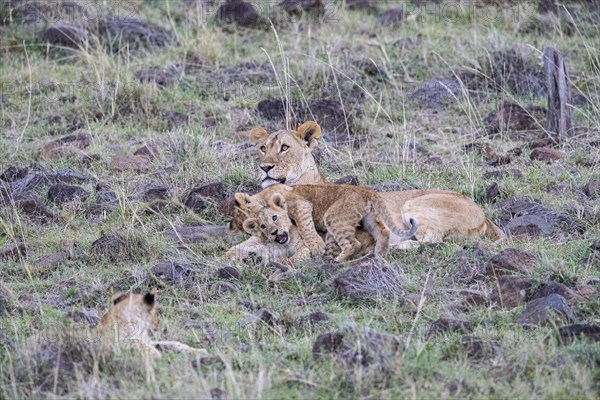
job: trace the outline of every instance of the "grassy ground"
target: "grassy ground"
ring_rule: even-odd
[[[341,298],[318,264],[308,263],[295,278],[274,286],[268,283],[270,268],[239,264],[241,276],[225,294],[216,271],[225,265],[218,257],[241,237],[181,246],[164,235],[174,225],[222,224],[229,219],[209,204],[206,212],[192,212],[183,206],[188,191],[205,182],[223,182],[226,195],[256,187],[254,151],[236,133],[258,125],[281,130],[286,122],[269,120],[256,111],[259,100],[282,97],[307,103],[328,98],[344,111],[348,125],[336,134],[353,140],[353,145],[335,144],[333,131],[326,129],[320,157],[321,170],[331,179],[353,174],[365,185],[399,182],[401,187],[452,189],[477,199],[491,219],[498,217],[493,202],[484,202],[486,189],[495,180],[501,191],[496,201],[528,196],[571,216],[583,229],[552,237],[514,238],[498,247],[483,239],[480,244],[494,253],[510,247],[526,250],[537,257],[531,277],[538,285],[553,279],[577,289],[585,285],[596,293],[572,307],[578,322],[599,324],[598,265],[583,262],[600,232],[598,200],[582,194],[582,187],[599,178],[600,116],[598,90],[600,86],[599,37],[592,19],[599,11],[576,4],[548,27],[538,22],[536,2],[477,8],[461,5],[457,14],[428,2],[429,14],[413,15],[396,27],[382,26],[369,10],[348,10],[343,3],[327,9],[325,22],[307,15],[292,23],[278,10],[274,29],[257,30],[221,28],[214,21],[214,8],[203,11],[201,1],[156,1],[137,3],[133,10],[115,2],[91,2],[105,13],[126,12],[171,32],[174,40],[164,46],[106,44],[92,33],[79,50],[47,45],[39,38],[50,18],[44,13],[25,23],[23,8],[3,0],[0,30],[0,116],[0,167],[26,167],[51,173],[70,168],[87,177],[80,185],[90,194],[86,200],[57,206],[48,201],[45,186],[39,191],[43,201],[59,218],[44,224],[5,203],[0,210],[0,248],[26,244],[27,256],[0,258],[1,304],[0,397],[115,397],[346,398],[513,397],[594,398],[600,396],[600,346],[582,340],[566,346],[553,341],[554,325],[526,330],[515,322],[523,307],[503,310],[493,304],[462,308],[454,293],[473,289],[488,299],[496,283],[489,277],[467,282],[461,279],[456,254],[475,240],[449,241],[445,247],[393,252],[386,260],[407,293],[405,298],[360,302]],[[95,310],[101,315],[115,290],[143,290],[160,286],[162,336],[207,349],[212,358],[203,362],[173,355],[150,364],[133,353],[124,353],[110,360],[82,361],[73,372],[35,363],[21,351],[28,335],[57,325],[70,310]],[[551,44],[565,55],[575,91],[590,99],[574,107],[575,132],[557,146],[567,157],[551,164],[530,160],[530,139],[507,128],[494,137],[486,135],[484,117],[508,100],[527,106],[546,106],[543,92],[523,93],[511,86],[507,63],[498,63],[498,55],[513,51],[540,69],[542,51]],[[433,92],[433,105],[421,104],[410,96],[432,78],[463,78],[464,70],[501,76],[495,87],[480,83],[448,97],[445,91]],[[484,350],[472,352],[458,331],[432,338],[427,335],[431,323],[444,315],[470,321],[474,337],[483,338]],[[352,358],[314,357],[311,349],[318,335],[332,331],[350,332]],[[74,133],[92,134],[90,145],[60,157],[43,157],[40,152],[49,141]],[[159,151],[143,172],[115,170],[114,155],[129,155],[147,143]],[[495,170],[475,148],[486,146],[511,159],[504,168],[518,168],[524,178],[484,179],[484,173]],[[185,264],[193,271],[185,281],[169,284],[153,274],[153,266],[164,260]],[[116,258],[98,253],[91,246],[101,235],[116,231],[126,237],[125,253]],[[150,186],[167,186],[169,205],[156,212],[149,210],[142,196]],[[370,331],[397,336],[402,344],[397,352],[371,350]],[[140,83],[136,71],[158,67],[173,84]],[[116,202],[100,213],[97,208],[99,182],[116,195]],[[275,323],[251,323],[253,311],[249,306],[271,310]],[[309,325],[300,318],[318,311],[328,314],[328,321]],[[48,256],[67,249],[68,260],[44,265]],[[94,32],[94,23],[73,11],[66,22],[85,23]],[[382,12],[395,3],[374,2]]]

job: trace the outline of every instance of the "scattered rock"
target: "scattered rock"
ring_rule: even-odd
[[[428,337],[433,338],[444,334],[450,332],[458,332],[464,334],[472,332],[473,328],[470,321],[452,318],[442,317],[433,322],[430,326],[428,332]]]
[[[543,326],[558,319],[567,320],[573,322],[575,318],[564,297],[558,294],[552,294],[548,296],[535,299],[530,301],[526,304],[525,309],[521,316],[520,315],[516,322],[523,326]]]
[[[557,336],[559,343],[564,344],[568,344],[572,343],[576,339],[584,338],[592,342],[596,342],[600,341],[600,325],[578,324],[572,324],[574,325],[563,326],[558,329]]]
[[[98,32],[108,46],[114,52],[118,52],[121,46],[131,49],[137,49],[141,47],[163,47],[175,41],[174,35],[158,26],[146,22],[138,19],[114,16],[110,18],[98,21]]]
[[[343,366],[349,374],[357,373],[356,368],[368,368],[370,373],[380,376],[384,376],[392,372],[397,359],[397,354],[402,348],[400,340],[394,336],[380,333],[367,329],[359,329],[352,327],[347,327],[341,330],[326,333],[318,336],[312,348],[313,358],[317,361],[321,360],[324,355],[329,355]]]
[[[509,169],[505,170],[498,170],[486,172],[483,176],[486,179],[503,179],[503,178],[508,176],[512,177],[512,179],[516,180],[520,179],[525,175],[518,169]]]
[[[142,69],[135,72],[135,76],[138,81],[143,83],[145,82],[156,83],[157,86],[162,87],[170,87],[175,86],[178,82],[178,74],[163,71],[158,68],[149,68],[145,69]]]
[[[566,234],[578,233],[582,228],[573,218],[568,215],[558,211],[545,207],[535,200],[519,198],[498,202],[496,206],[501,227],[502,225],[506,231],[515,236],[520,235],[527,237],[533,237],[541,235],[546,236],[563,236]]]
[[[281,8],[290,14],[295,15],[300,15],[304,12],[312,12],[320,16],[324,11],[324,6],[322,0],[283,0],[279,5]]]
[[[66,262],[70,258],[70,254],[65,251],[59,251],[42,257],[35,261],[32,266],[34,270],[39,271],[45,271],[53,269]]]
[[[43,202],[38,196],[32,193],[25,193],[13,197],[14,203],[17,209],[18,210],[25,215],[41,222],[46,222],[56,220],[56,216]]]
[[[512,272],[521,273],[527,275],[532,273],[537,258],[532,254],[525,251],[511,248],[502,251],[491,258],[493,271],[495,275],[501,275]]]
[[[550,163],[567,157],[567,154],[561,151],[556,150],[546,147],[540,147],[536,148],[531,152],[530,157],[531,160],[535,160],[544,161]]]
[[[263,23],[258,11],[253,4],[245,2],[241,0],[226,0],[218,9],[216,18],[218,22],[228,24],[235,24],[242,27],[253,28],[260,27]]]
[[[490,300],[504,309],[509,310],[514,308],[520,305],[533,295],[535,289],[538,285],[534,280],[518,276],[508,275],[503,275],[496,278],[494,285],[494,289],[491,295]]]
[[[215,295],[220,296],[226,295],[239,292],[239,288],[234,284],[230,282],[222,281],[217,281],[211,285],[211,287]]]
[[[157,264],[152,267],[152,273],[161,280],[173,285],[179,285],[181,284],[195,282],[197,277],[196,273],[194,270],[193,266],[186,264],[179,264],[168,261],[166,262],[162,262]]]
[[[68,169],[62,169],[57,171],[54,175],[57,181],[69,184],[77,183],[81,184],[89,181],[87,177],[78,172]]]
[[[345,176],[339,179],[334,182],[336,184],[344,184],[358,186],[359,184],[359,180],[356,176],[350,175],[346,176]]]
[[[24,243],[12,246],[8,246],[0,248],[0,259],[9,259],[18,260],[25,257],[27,254],[27,247]]]
[[[534,130],[540,128],[540,126],[534,117],[537,110],[527,110],[520,105],[512,102],[504,101],[501,105],[498,111],[493,112],[487,115],[484,119],[484,124],[488,133],[488,134],[505,133],[519,131]]]
[[[175,227],[174,230],[168,232],[167,235],[171,238],[180,242],[189,244],[194,243],[203,243],[213,238],[225,238],[229,237],[227,226],[201,226],[179,227]]]
[[[338,295],[356,301],[367,302],[381,300],[385,298],[395,297],[398,298],[404,295],[405,293],[398,276],[396,272],[387,266],[383,266],[380,260],[370,257],[352,262],[349,269],[336,278],[334,282]]]
[[[497,354],[499,345],[496,341],[488,340],[472,336],[465,335],[461,337],[461,343],[467,351],[468,358],[478,361],[487,360],[494,358]]]
[[[147,156],[139,155],[118,155],[113,158],[111,164],[112,168],[120,172],[136,172],[141,173],[147,171],[150,164],[150,160]]]
[[[499,196],[500,192],[498,184],[494,182],[486,188],[485,195],[485,202],[488,203],[493,203]]]
[[[583,191],[589,198],[594,199],[600,197],[600,180],[596,179],[589,182],[583,187]]]
[[[79,150],[87,148],[91,144],[92,136],[88,134],[78,134],[76,135],[69,135],[52,141],[46,144],[43,148],[40,155],[41,159],[52,160],[62,158],[75,153]]]
[[[134,156],[144,156],[151,160],[156,159],[160,154],[158,147],[153,145],[144,145],[138,149],[134,152]]]
[[[57,205],[61,205],[68,202],[77,201],[75,200],[84,201],[90,194],[80,186],[70,185],[62,183],[58,183],[50,187],[48,191],[48,200]]]
[[[192,189],[185,200],[185,206],[198,213],[202,213],[206,211],[207,205],[213,202],[221,201],[225,199],[225,189],[222,182],[216,182],[203,185],[199,187]]]
[[[149,188],[145,190],[142,196],[142,200],[146,202],[151,202],[159,200],[168,200],[169,196],[169,187],[165,186],[155,186]]]
[[[297,324],[302,326],[303,325],[313,325],[325,322],[329,320],[329,316],[325,313],[320,311],[317,311],[301,317],[297,319]]]
[[[228,266],[226,267],[220,268],[217,272],[217,277],[221,279],[230,280],[237,280],[241,279],[241,274],[240,272],[237,268]]]
[[[13,182],[17,180],[23,179],[28,173],[28,171],[29,171],[27,167],[23,168],[21,168],[13,166],[9,166],[0,176],[0,180],[4,181],[5,182]]]
[[[270,310],[262,308],[258,310],[252,314],[246,317],[240,321],[240,327],[243,328],[248,325],[260,322],[261,321],[270,326],[272,326],[276,320],[275,316],[273,314]]]
[[[382,13],[378,16],[378,20],[379,24],[383,25],[392,26],[397,26],[401,24],[406,18],[403,8],[392,8]]]
[[[127,261],[135,260],[138,255],[146,255],[149,251],[149,246],[145,239],[140,235],[136,233],[108,233],[103,235],[91,244],[91,253],[95,256],[117,264]]]
[[[63,23],[56,23],[45,29],[41,35],[41,41],[57,46],[62,46],[77,49],[83,47],[86,41],[86,30],[80,27]]]
[[[563,284],[551,281],[543,284],[539,290],[534,295],[531,300],[534,300],[552,295],[553,294],[558,294],[562,296],[566,299],[568,305],[572,306],[578,303],[585,302],[585,298],[580,295],[574,290],[569,288]]]

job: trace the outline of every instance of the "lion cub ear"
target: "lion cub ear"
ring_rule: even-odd
[[[287,211],[287,205],[284,197],[279,193],[274,193],[270,199],[269,201],[269,205],[274,208],[277,209],[284,210],[282,211]]]
[[[251,201],[251,199],[249,195],[245,193],[237,193],[234,195],[235,203],[236,201],[236,206],[240,208],[245,208]]]
[[[318,141],[321,137],[322,133],[321,128],[316,122],[312,121],[308,121],[299,126],[294,134],[298,137],[297,138],[306,143],[306,144],[311,150],[318,145]]]
[[[150,292],[144,295],[144,303],[151,307],[154,307],[157,290],[156,288],[153,288]]]
[[[251,218],[244,221],[243,226],[244,229],[248,234],[253,235],[260,233],[259,226],[259,222],[257,218]]]
[[[251,144],[256,145],[257,143],[266,141],[269,135],[265,128],[261,127],[254,127],[250,132],[249,136]]]
[[[115,305],[124,300],[127,298],[127,293],[121,292],[115,292],[111,297],[111,304],[114,305]]]

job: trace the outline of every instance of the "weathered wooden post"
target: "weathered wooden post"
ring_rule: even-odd
[[[552,47],[548,47],[544,53],[544,67],[546,75],[548,103],[547,121],[546,128],[548,132],[554,140],[559,141],[572,127],[571,92],[570,84],[566,68],[563,57],[557,50]]]

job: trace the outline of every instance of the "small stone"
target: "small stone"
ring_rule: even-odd
[[[359,185],[359,181],[357,177],[355,176],[349,175],[341,178],[336,181],[335,180],[335,184],[344,184],[357,186]]]
[[[240,325],[242,328],[250,324],[256,323],[261,321],[271,326],[273,325],[276,319],[271,311],[263,308],[256,311],[251,315],[245,318],[240,321]]]
[[[157,146],[151,145],[144,145],[136,150],[133,154],[136,156],[145,156],[149,159],[151,160],[157,158],[160,154],[160,153]]]
[[[535,288],[537,286],[534,280],[518,276],[508,275],[502,275],[497,278],[490,300],[504,309],[512,309],[523,303],[532,295]]]
[[[570,344],[575,340],[584,338],[592,342],[600,342],[600,325],[578,324],[574,324],[558,328],[557,336],[558,339],[561,344]]]
[[[219,269],[217,272],[217,277],[221,279],[230,280],[237,280],[241,279],[241,274],[237,268],[228,266],[229,267],[224,267]]]
[[[531,300],[536,300],[540,298],[546,297],[553,294],[558,294],[564,297],[569,305],[572,306],[578,303],[585,302],[585,298],[573,290],[569,288],[563,284],[551,281],[553,282],[544,283],[541,287],[532,298]]]
[[[494,272],[497,275],[505,274],[508,272],[516,272],[524,274],[531,274],[533,271],[534,265],[536,261],[536,257],[530,253],[525,251],[511,248],[502,251],[496,255],[491,259]]]
[[[564,158],[568,155],[563,152],[546,147],[540,147],[536,148],[531,152],[530,157],[531,160],[535,160],[544,161],[550,163]]]
[[[458,332],[464,334],[472,332],[473,328],[470,321],[452,318],[442,317],[433,322],[430,326],[428,332],[428,337],[431,338],[442,335],[448,332]]]
[[[150,164],[149,158],[147,156],[139,155],[118,155],[113,158],[111,164],[112,168],[120,172],[139,172],[137,173],[145,172],[148,168]]]
[[[84,201],[90,194],[80,186],[70,185],[62,183],[58,183],[50,187],[48,191],[48,200],[57,205],[61,205],[65,203],[79,200],[80,201]]]
[[[532,300],[527,303],[521,317],[520,315],[516,322],[523,326],[544,326],[558,318],[559,319],[565,319],[572,322],[575,318],[564,297],[558,294],[552,294],[550,295]]]

